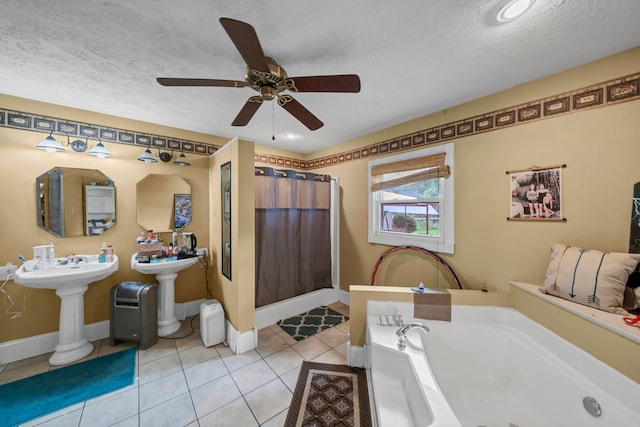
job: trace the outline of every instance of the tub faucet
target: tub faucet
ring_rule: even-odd
[[[397,330],[396,334],[398,338],[398,349],[402,351],[406,348],[406,340],[405,336],[408,331],[414,328],[420,328],[427,332],[431,331],[426,325],[419,323],[415,322],[401,327]]]

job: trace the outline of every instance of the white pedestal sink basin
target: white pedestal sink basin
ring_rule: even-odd
[[[175,280],[178,272],[191,266],[198,261],[198,257],[194,257],[175,260],[164,260],[154,263],[138,263],[138,254],[134,253],[131,259],[131,268],[145,274],[154,274],[159,285],[158,300],[158,336],[163,337],[171,335],[180,329],[180,323],[175,315]]]
[[[86,338],[84,332],[84,307],[83,296],[90,283],[106,278],[118,269],[119,263],[117,255],[112,262],[99,263],[97,255],[78,255],[76,259],[83,259],[77,263],[71,261],[64,265],[58,265],[42,270],[29,271],[31,262],[20,267],[15,274],[14,281],[19,284],[36,289],[54,289],[61,300],[59,328],[59,342],[49,360],[50,365],[63,365],[80,359],[92,352],[93,346]]]

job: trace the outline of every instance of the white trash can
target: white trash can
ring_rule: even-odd
[[[203,343],[205,347],[209,347],[221,343],[225,341],[225,323],[224,310],[218,300],[213,299],[204,301],[200,306],[200,330]]]

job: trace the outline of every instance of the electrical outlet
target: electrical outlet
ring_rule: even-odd
[[[18,267],[8,262],[6,266],[0,266],[0,280],[3,280],[12,279]]]
[[[196,248],[196,255],[202,257],[208,257],[208,248]]]

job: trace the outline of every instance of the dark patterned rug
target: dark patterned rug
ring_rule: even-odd
[[[278,321],[277,324],[292,337],[296,340],[300,341],[319,332],[332,327],[349,320],[348,316],[343,315],[328,307],[318,307],[307,312],[284,320]]]
[[[372,427],[368,393],[366,373],[364,369],[350,367],[345,365],[334,365],[304,361],[301,368],[297,383],[288,412],[284,427],[314,427],[337,426]]]

